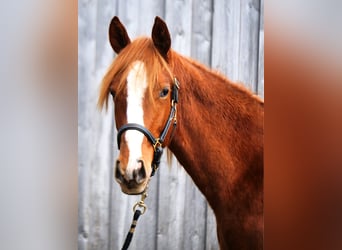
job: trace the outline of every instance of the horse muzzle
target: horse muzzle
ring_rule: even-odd
[[[145,190],[149,176],[147,173],[145,165],[143,160],[137,160],[137,162],[130,166],[127,166],[125,171],[124,171],[120,161],[118,160],[116,161],[115,172],[115,178],[120,185],[123,192],[127,194],[133,195],[140,194]]]

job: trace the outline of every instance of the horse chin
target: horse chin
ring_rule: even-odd
[[[124,193],[128,195],[138,195],[142,194],[145,190],[147,185],[147,182],[143,182],[145,183],[142,183],[133,187],[132,186],[128,186],[124,184],[120,184],[121,190]]]
[[[140,189],[129,189],[126,187],[122,187],[121,185],[121,188],[122,192],[128,195],[139,195],[143,193],[145,189],[146,188]]]

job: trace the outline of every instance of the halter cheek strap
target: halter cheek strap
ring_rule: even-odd
[[[173,123],[173,132],[176,127],[177,123],[176,114],[177,112],[176,105],[178,102],[178,96],[179,84],[178,80],[174,77],[174,84],[172,88],[171,107],[170,113],[167,121],[159,137],[155,138],[149,130],[143,126],[139,124],[134,123],[130,123],[126,124],[119,128],[118,132],[117,137],[118,148],[120,149],[121,140],[121,136],[125,131],[130,130],[136,130],[144,134],[153,146],[154,150],[154,154],[152,164],[152,171],[151,176],[154,175],[159,166],[161,157],[163,152],[163,144],[170,128],[172,121]]]

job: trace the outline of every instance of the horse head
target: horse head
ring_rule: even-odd
[[[117,56],[104,79],[107,79],[108,83],[103,90],[105,96],[107,92],[112,94],[114,103],[115,120],[118,131],[117,141],[120,152],[115,164],[115,178],[120,185],[123,192],[127,194],[140,194],[146,189],[149,180],[160,160],[162,148],[168,145],[171,135],[170,124],[176,122],[176,108],[178,85],[169,67],[168,59],[171,43],[170,35],[167,26],[160,18],[156,16],[152,32],[152,38],[142,38],[131,41],[125,28],[117,17],[114,17],[110,23],[109,36],[110,43]],[[99,103],[106,101],[104,96],[103,100],[100,95]]]

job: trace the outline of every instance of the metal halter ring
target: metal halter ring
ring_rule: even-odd
[[[142,207],[141,215],[144,214],[147,209],[147,207],[143,201],[140,201],[136,203],[133,207],[133,211],[134,213],[137,209],[137,207],[138,205],[141,209]]]
[[[147,209],[147,207],[144,202],[144,201],[148,195],[147,194],[147,186],[144,192],[143,192],[141,196],[141,200],[134,205],[133,207],[133,211],[134,213],[137,209],[137,207],[138,205],[141,209],[142,207],[141,215],[144,214]]]
[[[160,146],[161,148],[162,144],[163,143],[161,143],[159,138],[157,138],[155,143],[153,145],[154,151],[156,151],[156,148]]]

